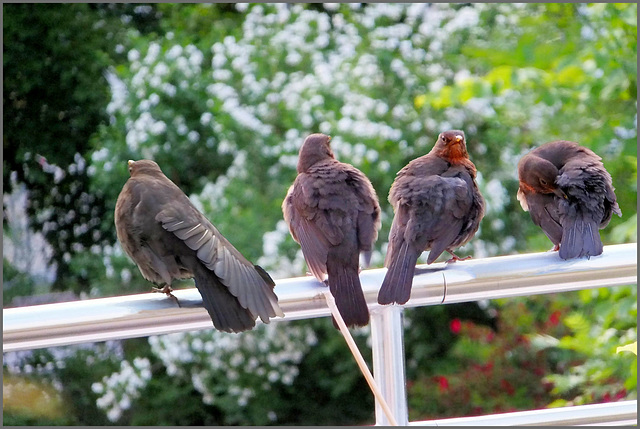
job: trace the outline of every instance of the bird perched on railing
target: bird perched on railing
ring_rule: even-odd
[[[575,142],[559,140],[547,143],[532,150],[521,159],[518,164],[519,187],[517,197],[523,209],[529,211],[532,221],[541,228],[554,245],[553,251],[559,250],[560,259],[567,259],[600,255],[604,249],[598,231],[608,225],[614,213],[621,217],[621,212],[617,203],[611,176],[606,170],[597,154]]]
[[[441,133],[433,149],[427,154],[412,161],[399,172],[390,190],[389,200],[394,208],[395,213],[389,236],[389,242],[385,263],[388,269],[378,295],[378,303],[383,304],[397,303],[402,304],[406,303],[410,296],[415,268],[418,258],[424,250],[431,250],[426,263],[431,265],[445,250],[453,256],[447,263],[467,258],[460,258],[453,253],[454,249],[467,243],[474,235],[484,214],[484,200],[475,182],[476,168],[469,158],[463,131],[454,130]]]
[[[367,265],[380,227],[380,209],[377,196],[371,183],[363,173],[351,165],[336,160],[330,146],[330,137],[323,134],[311,134],[305,140],[300,150],[297,168],[298,175],[290,188],[282,204],[284,218],[289,226],[292,237],[299,243],[310,271],[319,281],[324,282],[326,275],[330,292],[334,297],[339,311],[347,326],[365,326],[369,320],[369,314],[359,278],[359,254],[364,252]]]
[[[144,278],[164,288],[155,290],[171,295],[171,284],[174,279],[195,278],[195,284],[203,299],[204,306],[210,315],[216,329],[228,332],[240,332],[253,328],[258,315],[264,323],[269,323],[269,317],[284,316],[273,290],[275,284],[267,272],[260,267],[249,262],[196,208],[189,199],[171,180],[166,177],[155,162],[148,160],[128,161],[130,176],[117,199],[115,213],[115,221],[117,236],[124,250],[138,266]]]

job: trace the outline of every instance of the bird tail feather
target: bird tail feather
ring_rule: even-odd
[[[255,325],[256,315],[253,315],[250,310],[242,307],[239,301],[219,279],[213,272],[203,267],[199,267],[195,269],[195,284],[203,299],[203,304],[209,314],[216,329],[226,332],[240,332],[252,329]]]
[[[348,266],[343,262],[327,264],[328,280],[330,291],[335,299],[337,307],[344,321],[347,326],[366,326],[369,322],[369,313],[368,308],[360,282],[357,265],[353,267]],[[335,327],[338,328],[335,318],[333,321]]]
[[[419,253],[412,249],[407,242],[403,242],[399,250],[390,263],[378,295],[378,303],[382,305],[394,303],[404,304],[409,300],[411,291],[414,273]]]
[[[587,256],[596,256],[601,254],[603,250],[603,245],[601,241],[597,222],[583,214],[578,212],[576,216],[568,216],[563,219],[563,232],[559,251],[559,255],[563,260]]]

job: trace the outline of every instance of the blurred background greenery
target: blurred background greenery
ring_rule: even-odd
[[[337,158],[360,168],[373,182],[383,208],[383,225],[372,260],[373,267],[381,267],[393,212],[386,199],[396,172],[414,158],[428,152],[441,130],[464,129],[488,210],[477,235],[460,253],[481,257],[548,250],[552,245],[516,202],[518,159],[534,146],[556,139],[575,140],[599,153],[612,176],[623,218],[615,217],[601,235],[605,244],[637,241],[637,4],[356,4],[3,4],[3,307],[149,291],[149,286],[117,244],[112,220],[115,200],[128,176],[127,159],[153,158],[243,254],[278,278],[304,275],[304,259],[282,220],[280,204],[294,178],[298,150],[305,136],[315,131],[330,134]],[[271,424],[373,424],[373,398],[343,341],[327,318],[269,325],[238,336],[209,331],[4,354],[4,424],[130,425]],[[631,285],[613,288],[405,310],[405,340],[410,420],[424,419],[636,398],[637,359],[630,353],[615,354],[616,347],[636,340],[637,288]],[[369,360],[368,327],[353,333]]]

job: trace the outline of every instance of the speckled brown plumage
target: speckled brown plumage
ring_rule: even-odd
[[[544,232],[554,245],[554,250],[559,250],[559,256],[563,259],[600,255],[604,249],[598,231],[607,226],[611,219],[613,213],[621,216],[610,174],[605,169],[600,157],[589,149],[581,146],[575,142],[559,140],[547,143],[532,150],[521,159],[518,165],[519,187],[517,197],[525,211],[529,211],[531,218]]]
[[[353,166],[336,160],[330,147],[330,137],[323,134],[312,134],[306,138],[300,150],[297,170],[298,175],[289,190],[282,204],[284,219],[288,223],[292,237],[299,243],[310,271],[320,282],[326,279],[341,315],[348,326],[365,326],[369,320],[369,311],[361,287],[359,276],[359,253],[370,254],[380,227],[380,209],[375,190],[365,175]]]
[[[389,236],[389,243],[385,263],[388,270],[378,295],[378,303],[383,304],[397,303],[402,304],[407,302],[410,296],[415,266],[418,258],[424,250],[431,250],[426,263],[431,264],[446,250],[453,255],[452,261],[460,259],[453,253],[454,249],[467,243],[474,235],[484,214],[484,200],[475,182],[476,170],[468,155],[463,131],[452,130],[441,133],[433,149],[427,154],[412,161],[398,173],[389,193],[389,201],[393,205],[395,213]]]

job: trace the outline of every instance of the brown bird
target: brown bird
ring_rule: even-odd
[[[150,160],[128,161],[130,177],[124,186],[116,202],[115,223],[118,238],[124,250],[138,266],[144,278],[164,288],[156,290],[169,294],[173,291],[170,286],[174,279],[195,278],[196,286],[202,296],[204,306],[209,313],[216,329],[228,332],[241,332],[255,327],[255,319],[259,316],[264,323],[269,323],[269,318],[284,315],[277,302],[277,297],[273,290],[275,284],[267,272],[260,267],[249,262],[196,208],[182,191],[164,175],[158,165]]]
[[[330,137],[323,134],[311,134],[305,140],[300,150],[297,168],[298,175],[290,188],[282,204],[284,219],[288,223],[292,237],[299,243],[310,271],[322,283],[328,274],[328,284],[342,318],[347,326],[365,326],[369,320],[369,314],[359,278],[359,253],[364,252],[367,265],[380,227],[380,209],[377,196],[371,183],[363,173],[354,167],[336,160],[330,146]]]
[[[378,303],[383,304],[397,303],[402,304],[406,303],[410,297],[414,272],[418,257],[425,250],[430,250],[427,263],[431,264],[446,250],[453,256],[447,263],[468,258],[460,258],[453,253],[454,249],[467,243],[474,235],[484,214],[484,200],[475,182],[476,168],[470,160],[467,152],[464,133],[454,130],[441,133],[433,149],[427,154],[412,161],[399,172],[390,190],[389,201],[394,208],[395,213],[389,236],[389,243],[385,261],[385,265],[388,269],[378,296]]]
[[[589,149],[574,142],[561,140],[547,143],[532,150],[521,159],[518,165],[519,187],[517,198],[525,211],[529,211],[531,218],[536,225],[540,226],[549,239],[553,242],[555,251],[559,250],[560,259],[567,259],[600,255],[604,251],[598,230],[607,226],[613,214],[622,215],[617,203],[611,176],[604,167],[599,156]]]

